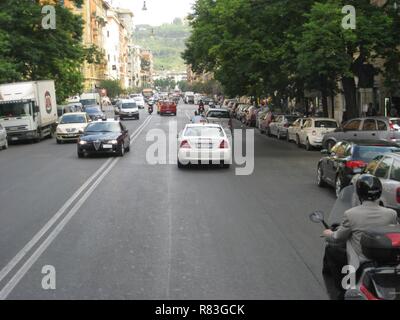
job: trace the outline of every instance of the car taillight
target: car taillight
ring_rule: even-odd
[[[346,167],[352,169],[361,168],[366,167],[367,164],[363,161],[347,161],[345,164]]]
[[[220,144],[219,148],[222,149],[228,148],[228,144],[226,140],[222,140]]]
[[[400,203],[400,188],[397,188],[396,193],[396,197],[397,203]]]
[[[183,140],[180,145],[180,148],[190,149],[191,147],[188,141],[187,140]]]
[[[393,122],[389,121],[389,126],[391,131],[395,131],[394,125]]]
[[[360,287],[360,291],[364,294],[368,301],[369,300],[380,300],[374,296],[365,286],[363,283]]]

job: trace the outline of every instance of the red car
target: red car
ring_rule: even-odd
[[[158,108],[157,113],[161,115],[170,114],[176,116],[177,112],[177,106],[175,102],[171,101],[159,101],[157,107]]]

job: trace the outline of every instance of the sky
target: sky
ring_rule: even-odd
[[[141,24],[160,25],[163,23],[171,23],[174,18],[178,17],[182,18],[186,17],[191,10],[191,8],[195,0],[145,0],[146,2],[147,11],[142,11],[144,0],[112,0],[111,2],[113,6],[130,9],[134,14],[134,21],[135,25]]]

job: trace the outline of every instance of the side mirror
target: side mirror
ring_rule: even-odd
[[[316,223],[320,223],[324,221],[324,213],[321,211],[316,211],[314,212],[309,215],[309,219],[313,222]]]

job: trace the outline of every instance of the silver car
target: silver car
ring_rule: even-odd
[[[379,201],[381,205],[394,209],[400,213],[400,153],[388,153],[390,154],[381,155],[379,156],[369,163],[367,169],[366,167],[366,172],[371,174],[379,178],[382,184],[383,188],[382,196]],[[358,176],[353,176],[352,183],[354,184]]]
[[[366,117],[364,118],[356,118],[348,121],[334,132],[326,134],[323,138],[322,145],[323,143],[323,148],[329,150],[339,141],[347,139],[358,140],[384,140],[400,144],[400,133],[398,125],[398,118],[374,117]]]
[[[7,149],[8,147],[7,133],[5,128],[0,124],[0,149]]]
[[[288,115],[279,115],[270,123],[269,128],[270,135],[275,136],[279,139],[286,138],[288,137],[288,128],[299,118],[298,116]]]
[[[227,129],[232,130],[232,121],[230,115],[229,110],[225,109],[219,109],[213,108],[215,109],[209,109],[207,113],[206,114],[206,118],[208,122],[208,123],[212,123],[221,125],[224,129]]]

